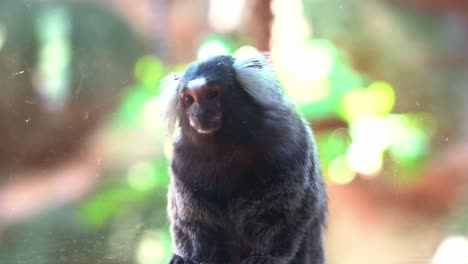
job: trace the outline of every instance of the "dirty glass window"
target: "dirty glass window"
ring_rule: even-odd
[[[1,0],[0,5],[0,264],[122,263],[149,264],[167,263],[173,253],[166,210],[171,139],[166,136],[158,111],[159,82],[169,73],[182,71],[192,61],[219,54],[241,55],[267,50],[285,92],[314,130],[329,199],[329,223],[325,234],[328,263],[428,263],[439,264],[466,263],[468,259],[468,106],[468,4],[462,1],[283,0],[233,1],[211,0],[71,1]]]

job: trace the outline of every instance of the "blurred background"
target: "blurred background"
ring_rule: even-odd
[[[158,0],[90,0],[84,1],[0,0],[0,264],[53,264],[70,263],[95,264],[160,264],[168,262],[172,250],[166,214],[167,169],[170,146],[158,115],[158,83],[163,76],[175,71],[182,71],[191,61],[218,54],[246,54],[257,51],[269,51],[276,71],[287,93],[314,128],[330,200],[330,222],[325,236],[329,264],[393,264],[422,263],[443,264],[468,263],[468,2],[463,0]]]

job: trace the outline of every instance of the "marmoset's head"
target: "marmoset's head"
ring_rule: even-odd
[[[261,54],[241,59],[223,55],[213,57],[191,64],[183,74],[174,74],[165,78],[162,84],[164,89],[159,100],[163,118],[168,128],[169,134],[173,133],[175,128],[179,126],[184,130],[193,130],[200,135],[210,135],[216,133],[229,125],[230,129],[249,123],[249,115],[254,116],[266,108],[279,106],[285,103],[281,87],[276,79],[266,58]]]
[[[179,84],[178,95],[181,107],[181,113],[189,122],[190,127],[202,134],[208,134],[218,131],[222,126],[223,111],[222,102],[225,96],[230,96],[224,92],[229,93],[230,90],[235,89],[236,83],[234,77],[234,72],[232,67],[233,61],[232,57],[221,56],[190,65],[183,76]]]

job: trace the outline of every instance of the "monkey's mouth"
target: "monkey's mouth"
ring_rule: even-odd
[[[200,134],[211,134],[217,131],[221,128],[222,124],[221,115],[218,115],[208,119],[206,118],[200,119],[196,118],[192,119],[192,118],[189,119],[191,127],[195,130]]]

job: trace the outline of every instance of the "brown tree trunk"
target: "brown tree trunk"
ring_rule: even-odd
[[[245,19],[241,30],[247,37],[252,45],[261,51],[270,51],[271,26],[273,19],[273,14],[271,8],[271,0],[252,0],[248,2],[247,0],[244,8],[245,12]]]

